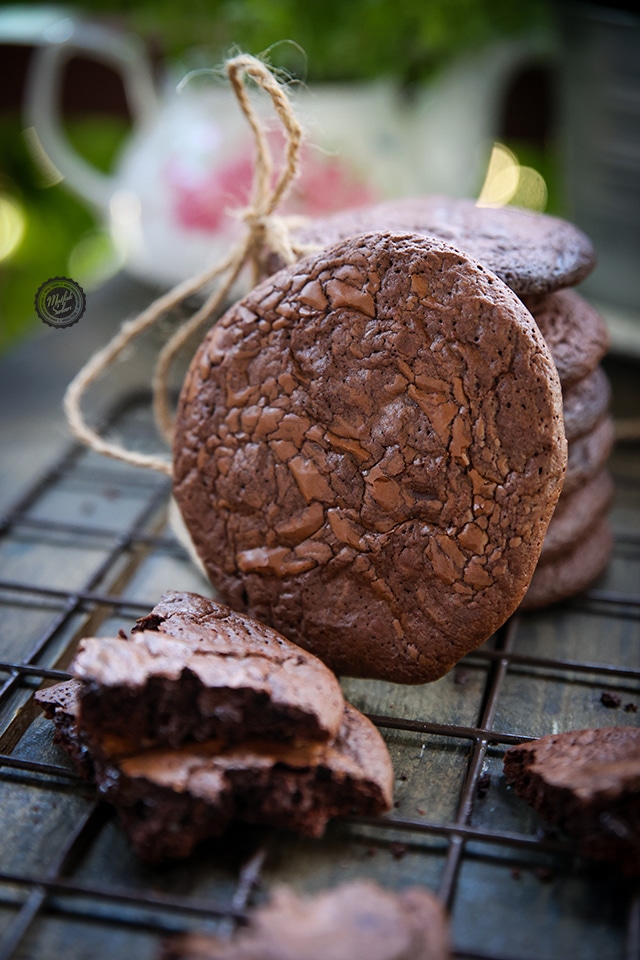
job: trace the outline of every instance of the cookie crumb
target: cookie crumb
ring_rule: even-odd
[[[539,867],[534,870],[534,874],[538,880],[542,883],[550,883],[553,879],[554,875],[552,871],[547,867]]]
[[[602,705],[611,709],[618,709],[621,705],[621,697],[618,695],[607,691],[603,691],[600,698]]]
[[[118,631],[118,637],[122,639],[127,640],[129,639],[127,634],[124,629],[120,628]]]
[[[547,840],[557,840],[559,836],[558,830],[550,825],[545,825],[537,830],[535,835],[537,839],[542,841]]]
[[[399,842],[395,841],[391,843],[389,848],[392,855],[395,859],[399,860],[403,859],[406,854],[408,849],[406,844]]]
[[[624,712],[631,713],[638,713],[638,706],[635,702],[630,702],[624,705]]]
[[[487,772],[483,772],[480,776],[478,780],[477,787],[477,793],[479,798],[485,798],[491,786],[491,775]]]
[[[462,668],[454,671],[453,679],[454,685],[459,686],[463,686],[467,684],[469,680],[469,674],[467,670]]]

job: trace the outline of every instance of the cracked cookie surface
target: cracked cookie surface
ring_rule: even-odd
[[[315,653],[338,673],[414,683],[440,678],[462,655],[485,641],[518,605],[531,578],[564,475],[566,454],[559,380],[547,346],[526,308],[499,279],[444,242],[415,235],[372,234],[342,242],[268,278],[228,311],[206,337],[190,366],[181,394],[174,447],[174,493],[190,533],[211,580],[227,603],[275,627],[288,638]]]

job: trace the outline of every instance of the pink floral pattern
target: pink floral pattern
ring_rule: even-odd
[[[209,169],[197,170],[189,169],[178,154],[174,156],[166,163],[163,173],[172,198],[172,212],[176,223],[181,229],[211,233],[224,232],[228,225],[230,212],[249,204],[253,172],[252,148],[248,143],[246,148],[227,159],[218,162]],[[279,212],[312,217],[372,202],[378,197],[372,186],[352,169],[345,160],[334,156],[327,156],[305,145],[301,153],[300,173]],[[282,138],[273,132],[269,137],[277,170],[282,154]]]

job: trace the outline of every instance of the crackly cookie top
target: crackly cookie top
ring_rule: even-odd
[[[473,200],[430,194],[388,200],[377,204],[337,213],[314,220],[300,228],[295,235],[296,242],[303,245],[327,247],[347,238],[372,231],[413,232],[444,240],[468,254],[496,274],[519,295],[544,293],[579,283],[593,270],[596,261],[594,249],[588,237],[574,225],[559,218],[510,206],[498,208],[477,206]],[[279,265],[276,257],[271,257],[266,268],[274,271]]]
[[[337,673],[418,682],[442,676],[464,653],[483,642],[518,605],[531,578],[564,475],[566,456],[559,381],[546,344],[521,301],[496,277],[444,242],[415,235],[370,234],[343,242],[270,277],[229,310],[206,337],[192,363],[181,394],[174,449],[175,496],[211,580],[231,606],[245,610],[324,659]]]

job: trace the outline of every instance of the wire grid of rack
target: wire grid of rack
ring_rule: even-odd
[[[156,957],[162,938],[191,928],[226,932],[279,883],[310,892],[361,876],[398,889],[420,882],[437,893],[450,909],[454,957],[469,960],[640,959],[640,888],[609,869],[584,862],[568,839],[549,830],[506,786],[501,773],[504,750],[511,744],[567,728],[640,723],[640,451],[632,446],[617,452],[612,463],[617,493],[612,515],[617,542],[609,570],[594,589],[572,602],[539,614],[512,618],[499,633],[439,682],[414,688],[345,678],[345,695],[376,722],[388,743],[396,775],[394,810],[382,819],[349,818],[331,824],[321,841],[239,826],[226,839],[205,844],[187,861],[152,869],[137,861],[110,810],[74,772],[32,697],[39,685],[63,678],[80,636],[116,634],[150,609],[167,589],[208,589],[167,524],[168,484],[163,477],[100,458],[74,445],[25,493],[0,522],[0,811],[0,958]],[[137,446],[150,442],[146,398],[132,396],[113,413],[107,428]]]

